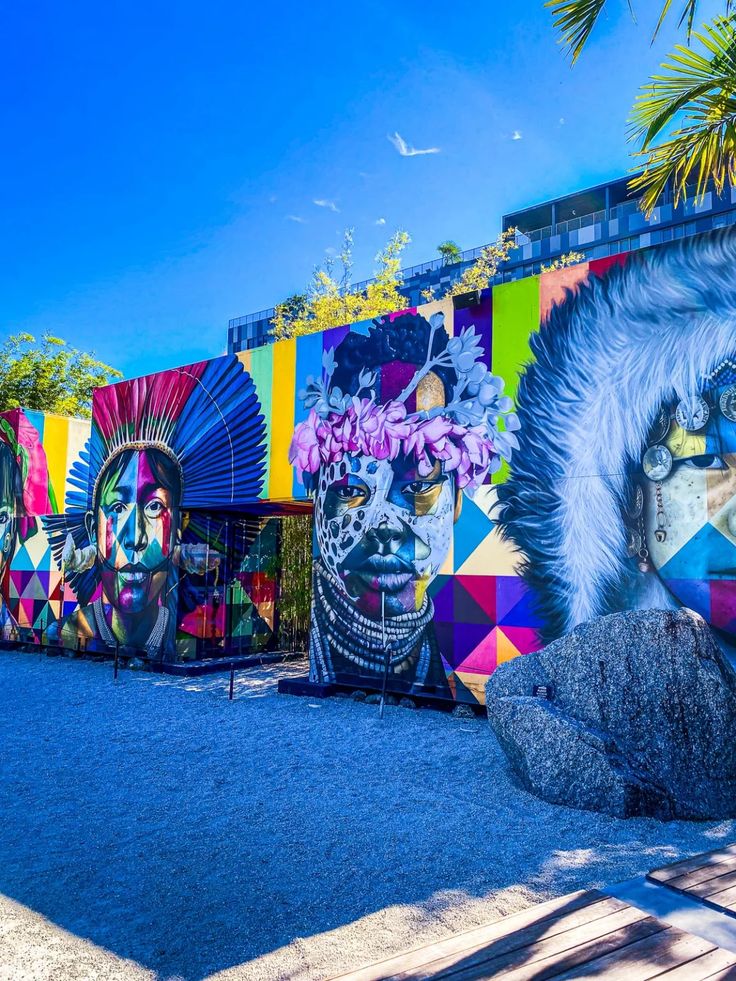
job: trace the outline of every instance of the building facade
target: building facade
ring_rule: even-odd
[[[508,261],[490,286],[541,273],[542,268],[569,252],[581,253],[587,261],[674,241],[736,222],[736,188],[729,187],[719,196],[711,185],[701,203],[694,203],[694,186],[688,198],[675,205],[672,187],[668,184],[657,207],[648,218],[640,211],[640,199],[628,195],[629,178],[622,178],[502,216],[502,229],[518,228],[517,248],[512,250]],[[437,259],[402,270],[403,284],[400,290],[411,307],[421,304],[423,291],[431,289],[440,295],[476,261],[483,247],[479,247],[462,252],[459,262],[449,265]],[[274,309],[270,308],[229,320],[227,350],[231,354],[273,342],[271,330]],[[355,285],[354,289],[365,287],[370,280]]]

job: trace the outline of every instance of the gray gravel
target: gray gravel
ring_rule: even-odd
[[[545,804],[512,785],[487,721],[389,706],[382,724],[375,706],[340,698],[323,702],[275,695],[277,677],[304,671],[294,664],[258,670],[238,679],[235,702],[227,701],[227,676],[182,680],[126,672],[113,684],[111,666],[3,652],[0,656],[0,893],[0,978],[24,979],[111,978],[323,978],[573,890],[604,885],[736,838],[736,823],[661,823],[651,819],[624,820]]]

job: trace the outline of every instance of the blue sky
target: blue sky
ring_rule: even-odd
[[[486,243],[498,233],[502,213],[624,173],[629,165],[624,124],[637,87],[673,43],[674,22],[650,48],[650,27],[660,0],[639,0],[640,27],[631,24],[624,1],[610,0],[611,10],[582,61],[572,70],[555,44],[550,15],[540,1],[401,0],[342,3],[158,2],[29,2],[5,8],[0,55],[0,215],[0,331],[50,331],[105,359],[129,376],[223,353],[228,318],[261,309],[304,287],[313,265],[339,244],[346,225],[355,228],[355,279],[371,276],[374,255],[393,230],[403,227],[413,236],[405,264],[432,259],[438,242],[452,237],[464,248]],[[438,152],[404,157],[388,137],[395,132],[414,148],[439,148]],[[718,5],[705,3],[703,18]]]

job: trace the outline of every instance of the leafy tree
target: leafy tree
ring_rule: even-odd
[[[455,242],[451,240],[446,240],[437,246],[437,251],[441,257],[444,265],[451,265],[459,262],[462,254],[459,245]]]
[[[278,338],[294,337],[379,316],[406,307],[406,300],[399,291],[401,283],[401,254],[410,241],[409,234],[398,231],[376,257],[377,268],[374,280],[361,290],[351,289],[352,255],[353,242],[352,231],[347,229],[341,251],[337,259],[340,266],[339,276],[335,270],[335,260],[331,258],[314,270],[312,280],[304,297],[295,305],[293,297],[276,307],[274,319],[274,334]]]
[[[631,180],[631,189],[642,194],[642,210],[651,213],[668,181],[672,179],[676,201],[687,196],[688,191],[694,187],[696,199],[702,199],[711,178],[719,192],[736,176],[736,34],[732,0],[722,0],[724,14],[698,31],[692,30],[699,0],[685,0],[678,25],[683,26],[688,45],[694,38],[701,50],[695,51],[679,43],[662,66],[662,72],[653,76],[641,89],[632,111],[630,139],[639,144],[634,156],[643,168],[642,173]],[[547,0],[561,41],[574,63],[583,51],[608,0]],[[654,30],[654,37],[672,8],[672,0],[661,0],[660,12]]]
[[[496,274],[500,266],[508,260],[509,254],[516,246],[517,229],[512,227],[501,232],[495,242],[484,247],[475,262],[465,270],[460,278],[446,290],[445,296],[455,296],[475,290],[483,289],[488,286],[490,281]]]
[[[541,266],[541,272],[549,272],[575,265],[585,260],[585,254],[575,251],[571,251],[563,254],[549,264]]]
[[[90,417],[93,388],[107,384],[113,379],[122,377],[121,373],[90,355],[67,345],[65,341],[48,334],[43,335],[40,343],[29,333],[21,333],[9,336],[0,346],[0,411],[21,407],[65,415]]]

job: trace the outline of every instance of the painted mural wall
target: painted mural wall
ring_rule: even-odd
[[[46,642],[58,621],[76,606],[74,594],[64,587],[61,575],[53,559],[49,543],[42,524],[42,516],[57,513],[62,508],[69,481],[70,469],[89,436],[90,422],[27,410],[15,409],[0,414],[0,625],[4,639],[34,643]]]
[[[311,679],[374,685],[382,676],[386,640],[391,646],[390,688],[473,702],[483,701],[485,681],[499,663],[539,647],[538,618],[530,606],[527,588],[517,573],[518,555],[501,537],[493,517],[499,482],[505,479],[515,451],[518,423],[512,405],[519,370],[529,356],[528,335],[539,326],[539,277],[484,293],[475,308],[454,310],[451,301],[434,302],[385,317],[286,341],[239,355],[252,375],[259,392],[280,392],[277,404],[261,399],[268,433],[267,469],[263,493],[271,500],[312,499],[314,506],[314,575],[310,662]]]
[[[451,301],[434,302],[380,318],[110,386],[95,393],[92,424],[18,411],[0,416],[0,578],[3,635],[109,650],[115,643],[145,650],[152,659],[185,657],[239,638],[246,647],[268,643],[278,619],[278,597],[273,582],[279,513],[313,509],[314,551],[310,662],[311,679],[377,685],[390,648],[389,685],[393,690],[428,693],[470,702],[482,701],[485,681],[500,663],[533,650],[583,621],[615,610],[686,605],[702,614],[728,648],[736,629],[736,238],[731,228],[664,246],[574,266],[485,290],[475,306],[455,310]]]

